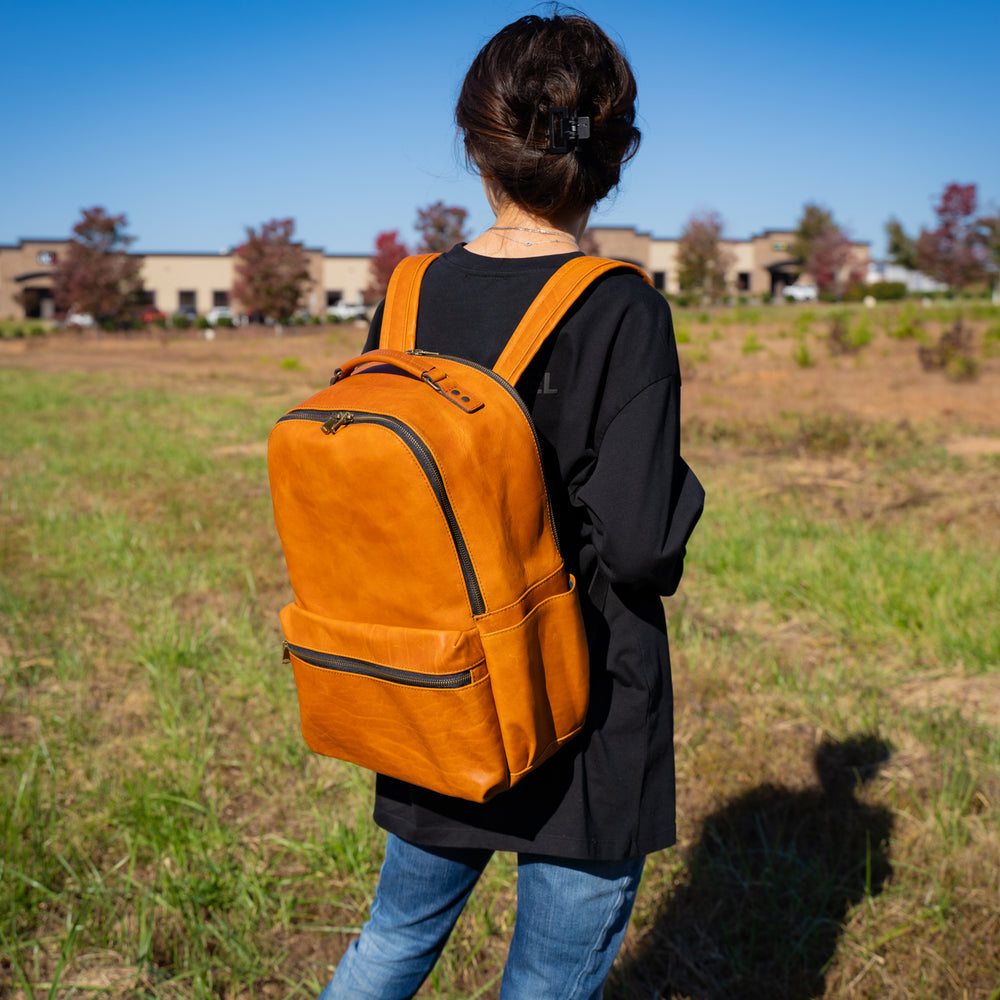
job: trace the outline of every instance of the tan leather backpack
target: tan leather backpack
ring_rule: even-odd
[[[304,737],[310,749],[453,796],[481,802],[514,785],[579,732],[586,716],[589,685],[588,651],[573,577],[568,575],[558,548],[535,432],[526,408],[512,386],[577,296],[601,274],[630,265],[592,257],[573,258],[552,277],[528,310],[492,371],[469,362],[414,351],[420,279],[436,254],[404,259],[392,276],[384,312],[380,347],[339,367],[329,385],[282,416],[269,436],[268,464],[275,519],[295,599],[281,611],[286,656],[294,670]]]

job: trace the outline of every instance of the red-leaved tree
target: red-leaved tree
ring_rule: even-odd
[[[417,253],[446,252],[456,244],[468,240],[468,235],[465,229],[466,209],[455,206],[446,206],[441,200],[423,209],[419,209],[415,229],[422,235],[417,249]]]
[[[141,273],[142,259],[127,255],[127,249],[135,240],[125,232],[127,222],[124,214],[112,216],[101,206],[82,211],[82,218],[73,228],[73,234],[53,273],[53,292],[57,307],[62,310],[89,314],[99,321],[116,321],[125,318],[130,308],[138,303],[142,285]]]
[[[236,258],[236,274],[231,297],[238,302],[242,310],[250,314],[258,313],[265,317],[279,322],[289,319],[299,306],[306,285],[311,281],[306,253],[301,244],[292,242],[295,224],[293,219],[273,219],[262,224],[258,233],[251,227],[247,227],[247,239],[233,251]]]
[[[819,234],[813,242],[807,268],[812,275],[819,291],[838,299],[842,297],[848,288],[863,282],[865,278],[865,267],[857,257],[850,241],[841,228],[835,227]]]
[[[370,261],[370,281],[364,293],[365,302],[370,305],[381,301],[385,296],[391,274],[399,262],[410,253],[408,249],[399,239],[398,231],[387,231],[377,234],[375,241],[375,251]]]
[[[735,255],[722,245],[723,220],[717,212],[705,212],[690,217],[678,241],[677,254],[679,283],[682,290],[696,292],[709,301],[717,301],[725,295],[727,273],[735,262]]]
[[[916,242],[917,265],[921,271],[947,284],[950,288],[961,289],[985,277],[986,254],[977,230],[975,215],[977,200],[976,184],[963,185],[951,182],[946,188],[936,209],[939,223],[935,230],[922,230]]]
[[[813,203],[805,205],[796,232],[792,252],[802,263],[813,279],[820,293],[833,298],[841,298],[847,288],[864,280],[864,264],[856,255],[850,240],[844,230],[835,221],[831,212]]]

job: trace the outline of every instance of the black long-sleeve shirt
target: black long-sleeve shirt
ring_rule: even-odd
[[[672,697],[666,627],[661,595],[673,594],[681,575],[687,540],[702,511],[704,491],[679,454],[680,376],[669,308],[663,297],[634,275],[613,272],[599,280],[576,304],[518,382],[517,389],[530,410],[538,432],[561,548],[569,569],[583,582],[583,609],[591,657],[591,700],[585,732],[519,785],[483,805],[456,799],[379,776],[374,819],[388,831],[425,846],[484,847],[571,858],[615,859],[644,854],[673,844],[675,837]],[[511,259],[488,258],[457,247],[432,264],[422,281],[416,346],[492,366],[532,299],[569,255]],[[378,346],[382,309],[374,316],[366,350]]]

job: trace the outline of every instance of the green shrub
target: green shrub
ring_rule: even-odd
[[[219,327],[228,328],[232,328],[234,324],[232,318],[224,316],[219,318],[216,325]]]
[[[805,368],[813,367],[816,363],[815,359],[810,352],[804,339],[801,339],[793,355],[794,362],[800,367]]]
[[[177,329],[189,329],[191,326],[191,321],[186,315],[175,315],[171,321],[171,325]]]
[[[866,294],[870,295],[878,301],[899,300],[906,298],[907,291],[905,283],[901,282],[876,282],[867,286]]]
[[[211,325],[205,316],[200,315],[195,318],[194,323],[195,328],[202,330],[209,328]]]
[[[6,320],[0,322],[0,339],[16,339],[44,336],[49,332],[46,324],[40,321],[26,321]]]
[[[979,372],[979,362],[968,354],[955,354],[948,358],[944,367],[944,374],[951,381],[969,381],[975,379]]]
[[[960,316],[952,326],[941,335],[937,344],[921,345],[918,349],[918,358],[925,371],[943,371],[946,377],[954,381],[968,381],[978,376],[979,364],[973,355],[972,335]]]
[[[866,317],[862,317],[856,325],[852,325],[848,314],[841,311],[831,316],[828,335],[830,351],[835,355],[854,354],[870,343],[874,336]]]
[[[984,355],[987,357],[992,357],[1000,355],[1000,322],[987,328],[984,335]]]
[[[887,331],[889,336],[895,339],[914,339],[919,340],[923,339],[924,333],[921,319],[913,307],[907,306],[900,312],[896,324]]]

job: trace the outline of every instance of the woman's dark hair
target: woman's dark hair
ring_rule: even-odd
[[[618,185],[622,166],[637,152],[641,132],[634,126],[636,85],[631,68],[619,49],[598,26],[582,15],[555,15],[549,18],[528,15],[502,29],[481,49],[466,75],[456,108],[456,122],[463,134],[467,159],[484,177],[493,179],[515,203],[546,218],[554,218],[567,211],[586,211]],[[591,137],[569,144],[567,152],[550,152],[550,108],[567,107],[569,116],[588,116]]]

